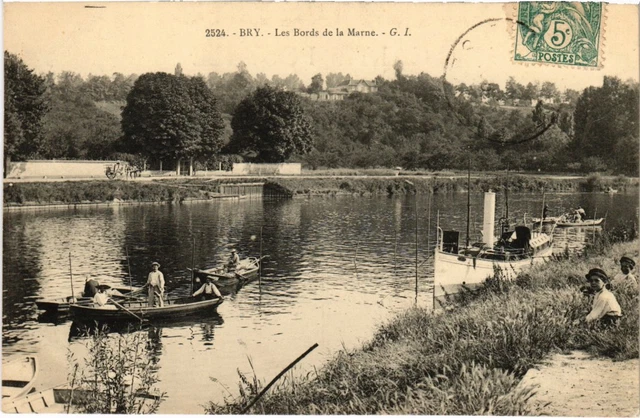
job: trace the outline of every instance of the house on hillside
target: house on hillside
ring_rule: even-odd
[[[337,101],[344,100],[345,97],[354,92],[369,93],[374,93],[378,91],[378,87],[375,80],[366,80],[362,79],[358,80],[350,79],[335,87],[329,88],[315,93],[297,92],[300,96],[308,98],[315,101]]]
[[[375,80],[366,80],[362,79],[358,80],[353,79],[349,79],[334,88],[335,89],[340,89],[349,93],[355,92],[368,93],[374,93],[378,91],[378,87]]]

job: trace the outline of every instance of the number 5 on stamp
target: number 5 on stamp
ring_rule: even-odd
[[[519,2],[518,7],[516,40],[514,60],[524,62],[546,63],[584,67],[598,67],[602,66],[600,53],[601,49],[603,3],[553,2]]]

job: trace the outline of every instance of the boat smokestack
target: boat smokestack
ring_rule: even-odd
[[[483,241],[488,247],[493,247],[495,238],[494,235],[495,213],[495,193],[490,191],[485,193],[484,198],[484,203],[483,234]]]

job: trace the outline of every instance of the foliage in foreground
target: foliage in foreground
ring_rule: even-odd
[[[584,282],[584,274],[590,267],[601,266],[612,275],[617,269],[615,262],[623,253],[638,254],[638,241],[616,246],[588,259],[575,257],[540,266],[516,277],[499,273],[482,291],[459,298],[440,315],[418,308],[407,311],[382,327],[367,346],[352,352],[342,351],[321,370],[305,378],[285,381],[259,402],[250,412],[268,414],[333,414],[518,415],[540,413],[527,402],[535,391],[517,385],[526,371],[555,351],[582,349],[594,354],[621,360],[638,358],[638,296],[636,288],[628,287],[614,290],[625,315],[617,328],[603,329],[599,326],[573,325],[574,320],[584,318],[590,309],[590,302],[578,289]],[[207,413],[240,413],[252,398],[245,393],[238,399],[226,400],[224,405],[209,403]]]
[[[156,412],[165,395],[152,395],[157,379],[155,365],[148,349],[148,337],[147,333],[117,334],[111,339],[104,330],[99,330],[87,341],[88,355],[83,361],[78,361],[72,354],[68,356],[74,370],[69,377],[71,387],[76,394],[73,400],[74,412],[82,413],[121,414],[150,414]]]

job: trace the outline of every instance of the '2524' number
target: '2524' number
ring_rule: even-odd
[[[206,29],[205,31],[206,37],[225,37],[226,35],[225,30],[223,29]]]

